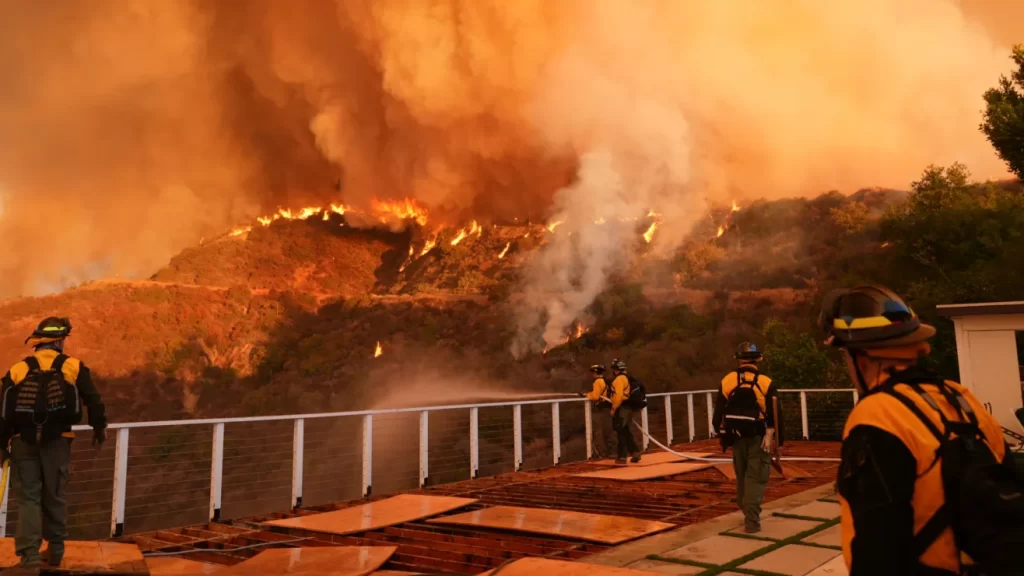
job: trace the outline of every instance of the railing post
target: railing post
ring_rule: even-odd
[[[473,479],[477,478],[479,467],[479,409],[474,407],[470,409],[470,478]]]
[[[560,438],[560,411],[558,402],[553,402],[551,407],[552,421],[552,435],[553,457],[553,462],[555,465],[559,464],[560,458],[561,439]]]
[[[522,406],[518,404],[513,406],[514,426],[514,467],[517,472],[521,470],[523,462],[522,435]]]
[[[429,411],[423,411],[420,413],[419,426],[419,485],[421,489],[426,486],[428,478],[428,427]]]
[[[2,479],[3,485],[2,487],[3,493],[2,499],[0,499],[0,538],[6,537],[6,528],[8,508],[9,492],[10,487],[9,468],[8,469],[8,474],[5,474]]]
[[[220,520],[221,514],[222,483],[223,463],[224,435],[224,423],[216,423],[213,428],[210,501],[209,506],[209,521],[216,522]]]
[[[804,440],[808,440],[809,438],[808,412],[807,411],[807,397],[805,391],[800,391],[801,416],[802,422],[802,431]]]
[[[294,421],[293,440],[293,459],[292,482],[292,508],[300,508],[302,504],[303,479],[304,461],[304,419],[298,418]]]
[[[687,405],[688,423],[689,441],[693,442],[695,438],[695,416],[693,394],[687,394]]]
[[[362,497],[369,497],[372,493],[372,449],[373,421],[372,414],[367,414],[363,416],[362,436]]]
[[[673,398],[669,395],[665,395],[665,408],[664,406],[666,421],[666,445],[671,446],[673,439],[673,424],[671,400]]]
[[[857,404],[859,400],[859,396],[858,392],[856,388],[855,387],[852,391],[854,405],[856,405]]]
[[[714,438],[717,434],[717,430],[715,430],[715,423],[713,422],[714,416],[714,400],[713,393],[709,392],[706,394],[707,410],[707,418],[709,435],[709,439]]]
[[[589,401],[584,401],[585,411],[585,424],[586,446],[586,454],[587,460],[593,459],[593,426],[591,402]]]
[[[113,497],[111,523],[111,538],[117,538],[123,536],[124,524],[127,467],[129,434],[129,428],[119,428],[116,433],[115,448]],[[7,492],[5,486],[4,498],[2,502],[4,521],[6,521]]]
[[[648,449],[649,441],[648,408],[644,407],[641,412],[642,428],[643,432],[642,445],[642,450],[645,451]],[[631,423],[626,423],[626,425],[633,424]]]

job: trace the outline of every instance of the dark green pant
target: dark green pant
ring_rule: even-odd
[[[613,421],[613,426],[615,427],[618,439],[617,453],[619,459],[624,459],[628,455],[636,455],[641,453],[632,432],[634,410],[624,405],[620,405],[615,414]]]
[[[733,461],[736,474],[737,488],[737,503],[743,512],[746,527],[760,527],[760,514],[765,490],[771,471],[770,454],[761,449],[763,435],[754,437],[739,438],[732,447],[733,453]]]
[[[63,555],[64,544],[67,534],[67,508],[65,496],[68,479],[71,439],[62,438],[32,446],[16,437],[12,442],[11,453],[12,458],[11,473],[13,493],[18,502],[18,518],[15,539],[16,554],[26,561],[39,560],[41,543],[44,538],[49,543],[50,555]]]
[[[612,418],[610,414],[610,407],[608,403],[604,402],[595,405],[592,411],[593,449],[595,456],[607,458],[612,456],[615,434],[613,429]]]

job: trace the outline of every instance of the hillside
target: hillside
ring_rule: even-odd
[[[21,342],[41,316],[56,314],[72,317],[75,329],[68,351],[84,358],[97,374],[115,420],[351,409],[396,402],[446,402],[507,390],[576,391],[583,385],[585,366],[624,357],[653,391],[712,387],[731,364],[732,349],[743,339],[770,343],[776,354],[818,354],[808,333],[822,289],[859,280],[897,281],[889,271],[906,269],[906,243],[885,240],[897,212],[908,210],[906,193],[866,189],[848,197],[833,192],[815,198],[756,202],[716,221],[727,221],[720,237],[701,226],[670,260],[644,256],[630,269],[622,271],[589,310],[584,334],[551,351],[516,361],[510,354],[521,268],[552,233],[541,226],[483,226],[452,245],[460,230],[429,231],[416,226],[399,231],[353,229],[338,218],[275,222],[235,236],[228,235],[182,252],[148,281],[97,281],[57,295],[0,303],[0,361],[12,362],[27,353]],[[842,374],[823,372],[792,377],[813,379],[818,385],[841,384]],[[373,357],[378,341],[384,354]]]

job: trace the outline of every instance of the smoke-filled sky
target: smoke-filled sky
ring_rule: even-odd
[[[540,294],[593,279],[588,295],[623,256],[619,237],[589,229],[593,215],[640,216],[652,207],[666,216],[660,247],[671,248],[710,201],[884,185],[905,187],[927,163],[965,162],[978,177],[1004,177],[1007,171],[978,131],[982,92],[1009,70],[1009,42],[1024,41],[1024,9],[1011,0],[718,0],[705,2],[600,0],[424,0],[413,2],[370,0],[219,0],[50,2],[0,1],[0,218],[2,295],[36,293],[99,275],[147,276],[183,247],[273,209],[337,201],[366,206],[372,198],[414,198],[446,218],[577,217],[566,225],[593,260],[531,290]],[[537,269],[561,267],[570,250],[556,244]]]

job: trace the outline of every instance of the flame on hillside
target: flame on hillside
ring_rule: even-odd
[[[376,344],[376,346],[373,357],[376,358],[380,357],[382,354],[382,348],[380,343],[379,340]]]
[[[377,216],[382,221],[386,221],[389,217],[401,220],[409,219],[414,220],[422,226],[426,224],[427,220],[427,210],[417,205],[415,201],[407,198],[403,201],[388,202],[382,201],[374,201],[373,205],[373,209]]]
[[[437,237],[427,241],[424,246],[420,253],[420,257],[425,255],[436,246],[437,241]]]
[[[504,248],[498,255],[498,259],[503,259],[507,253],[510,248],[511,244],[510,240]]]
[[[731,212],[737,212],[741,209],[740,208],[736,202],[735,200],[732,200]]]
[[[643,237],[646,243],[650,243],[652,240],[655,232],[659,224],[656,220],[654,223],[653,221],[645,233],[644,231]]]
[[[553,233],[556,228],[564,223],[564,220],[560,220],[552,223],[547,226],[547,230],[552,233]]]
[[[230,234],[230,236],[234,237],[243,235],[251,231],[252,227],[250,225],[245,227],[237,228],[233,230]],[[202,244],[202,241],[199,243]]]
[[[450,243],[453,246],[457,245],[463,240],[470,235],[475,234],[479,236],[482,234],[482,228],[474,219],[468,229],[466,228],[461,229],[456,236]]]

